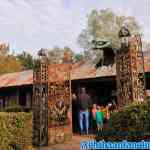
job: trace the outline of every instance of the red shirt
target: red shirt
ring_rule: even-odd
[[[96,119],[96,115],[97,109],[96,108],[92,108],[92,113],[93,119]]]

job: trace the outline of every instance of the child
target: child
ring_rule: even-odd
[[[93,104],[92,111],[92,117],[94,121],[96,118],[97,107],[96,104]]]
[[[101,109],[99,105],[97,108],[96,116],[96,120],[98,132],[101,130],[102,132],[103,124],[103,111],[102,113]]]
[[[96,119],[97,105],[95,104],[93,104],[92,111],[92,127],[93,133],[95,133],[96,125]]]

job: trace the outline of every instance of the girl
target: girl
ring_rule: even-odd
[[[97,105],[95,104],[94,103],[91,111],[92,111],[92,130],[94,134],[96,130],[95,131],[96,127],[96,119]]]
[[[92,117],[94,121],[96,118],[97,106],[96,104],[93,104],[92,111]]]

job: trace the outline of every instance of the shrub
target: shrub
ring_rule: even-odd
[[[129,104],[125,106],[118,112],[116,112],[112,113],[109,121],[109,125],[103,132],[108,133],[110,133],[108,134],[104,134],[102,133],[96,137],[101,140],[102,139],[116,141],[126,139],[126,140],[137,141],[144,139],[146,140],[150,139],[150,116],[149,118],[150,110],[150,99],[146,99],[144,102],[139,104],[140,103],[134,102]],[[111,133],[113,133],[113,134],[109,134]]]
[[[31,112],[31,108],[30,107],[16,106],[12,106],[10,107],[6,107],[0,110],[2,112]]]
[[[16,149],[22,149],[20,148],[24,146],[24,144],[31,143],[32,135],[32,114],[30,113],[20,112],[16,113],[10,112],[12,113],[4,112],[0,112],[0,149],[7,150],[12,149],[12,147]]]

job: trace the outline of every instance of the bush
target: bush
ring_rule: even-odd
[[[11,113],[4,112],[0,112],[0,149],[7,150],[14,148],[15,149],[19,149],[23,148],[24,145],[27,144],[31,143],[32,135],[32,114],[30,113],[21,112],[15,113],[11,112]]]
[[[10,107],[6,107],[0,110],[2,112],[31,112],[31,108],[30,107],[16,106],[12,106]]]
[[[150,116],[149,118],[150,110],[150,99],[146,99],[144,102],[139,104],[140,103],[134,102],[129,104],[125,106],[118,112],[116,112],[112,113],[109,121],[109,125],[104,131],[103,130],[104,134],[102,133],[96,137],[100,140],[102,139],[116,141],[126,139],[126,140],[137,141],[144,139],[146,140],[150,139]]]

